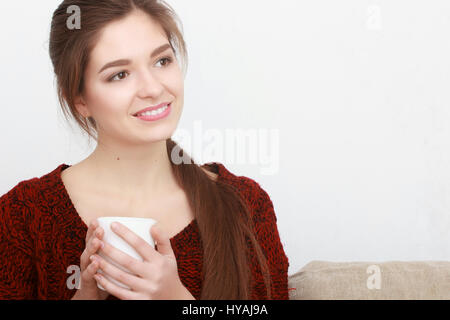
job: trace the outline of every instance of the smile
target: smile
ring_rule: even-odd
[[[154,121],[162,119],[169,115],[171,110],[171,103],[167,105],[162,107],[156,110],[140,113],[135,116],[133,116],[137,118],[146,121]]]

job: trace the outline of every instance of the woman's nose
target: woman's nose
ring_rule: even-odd
[[[159,79],[149,71],[145,71],[147,72],[143,72],[139,80],[139,84],[138,95],[141,98],[145,98],[150,96],[155,97],[156,97],[160,95],[164,89],[164,87]]]

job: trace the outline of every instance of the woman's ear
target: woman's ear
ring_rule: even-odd
[[[85,102],[82,96],[81,95],[76,98],[75,99],[74,104],[77,111],[85,118],[89,117],[90,115],[90,113],[86,103]]]

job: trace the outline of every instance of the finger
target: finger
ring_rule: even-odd
[[[99,250],[103,247],[104,247],[104,245],[103,241],[102,241],[96,237],[92,237],[91,240],[88,250],[89,257],[96,253]]]
[[[93,278],[95,274],[98,270],[100,267],[100,266],[99,262],[91,258],[90,260],[91,262],[86,270],[87,270],[87,274],[89,277],[89,279],[93,279]]]
[[[169,236],[167,234],[160,226],[153,225],[150,230],[151,236],[157,244],[157,252],[158,252],[163,255],[168,256],[175,258],[175,255],[172,248]]]
[[[103,244],[104,243],[95,236],[89,240],[89,241],[86,247],[86,248],[82,254],[81,258],[81,262],[83,266],[89,263],[88,259],[99,250],[102,248]]]
[[[85,241],[87,243],[95,230],[99,225],[97,219],[92,219],[90,222],[86,236]]]
[[[98,239],[102,240],[104,235],[104,233],[103,228],[99,226],[100,227],[97,227],[94,234]]]
[[[136,250],[136,251],[143,259],[147,261],[151,261],[152,259],[156,258],[157,253],[155,249],[146,242],[146,241],[126,227],[126,226],[122,224],[117,222],[112,222],[111,227],[112,231],[119,235],[123,239]]]
[[[116,285],[107,279],[103,276],[97,273],[94,277],[94,278],[107,292],[116,297],[122,300],[138,300],[139,296],[137,292],[134,292]]]
[[[94,279],[94,275],[95,275],[99,268],[99,264],[98,261],[92,261],[88,266],[86,269],[82,274],[82,281],[87,282],[91,281]]]
[[[143,279],[133,274],[124,271],[97,255],[93,255],[93,260],[98,261],[98,265],[102,272],[106,274],[115,280],[122,283],[127,286],[134,291],[143,291],[145,288],[145,283]]]
[[[131,273],[142,277],[144,271],[146,271],[142,269],[142,261],[138,260],[124,252],[116,248],[108,243],[104,243],[104,247],[99,251],[100,254],[109,258],[114,262],[128,270]]]

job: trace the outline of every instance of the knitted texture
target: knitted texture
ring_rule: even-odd
[[[61,178],[61,172],[70,166],[62,163],[53,171],[39,178],[33,178],[19,182],[16,186],[0,198],[0,299],[43,299],[66,300],[71,299],[75,293],[73,276],[80,265],[80,257],[85,248],[85,239],[88,227],[77,213]],[[288,299],[288,269],[289,263],[280,241],[273,204],[267,193],[253,180],[244,176],[237,176],[228,171],[223,164],[216,162],[205,164],[209,170],[218,174],[218,179],[232,185],[248,205],[253,219],[256,237],[268,261],[272,282],[272,299]],[[200,298],[202,283],[202,245],[197,223],[195,219],[181,231],[170,239],[177,261],[179,275],[183,284],[196,299]],[[266,290],[262,274],[253,249],[251,249],[251,299],[258,300],[267,299]],[[111,294],[107,299],[118,299]]]

